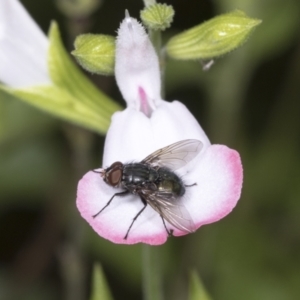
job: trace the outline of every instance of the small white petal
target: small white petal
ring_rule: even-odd
[[[159,149],[178,141],[186,139],[195,139],[200,140],[203,144],[203,152],[210,144],[208,138],[194,117],[182,103],[175,101],[171,103],[161,100],[160,104],[149,118],[139,111],[129,107],[122,112],[118,112],[113,115],[112,122],[106,137],[103,161],[103,166],[106,167],[116,161],[128,162],[133,161],[140,161],[153,152]]]
[[[119,29],[116,44],[116,55],[115,74],[118,86],[126,102],[128,107],[132,107],[139,111],[143,111],[147,115],[151,114],[150,110],[154,110],[160,99],[160,94],[161,84],[158,57],[142,25],[135,19],[127,16],[121,24]]]
[[[49,43],[46,37],[18,0],[1,0],[0,3],[0,81],[12,87],[16,88],[34,85],[42,85],[51,83],[47,68],[47,52]]]

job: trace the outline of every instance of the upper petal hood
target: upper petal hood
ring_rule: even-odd
[[[138,110],[143,111],[147,114],[151,114],[151,112],[159,102],[160,97],[161,83],[158,58],[154,48],[141,24],[140,25],[136,19],[130,18],[128,14],[121,24],[118,32],[118,36],[116,42],[116,55],[115,74],[118,86],[128,107],[132,107]]]

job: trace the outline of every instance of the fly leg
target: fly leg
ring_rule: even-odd
[[[185,186],[185,187],[189,187],[196,186],[198,184],[196,183],[192,183],[194,184],[186,185]]]
[[[102,173],[101,169],[100,171],[98,171],[94,169],[92,170],[91,171],[98,174],[102,174]]]
[[[125,190],[125,191],[117,193],[115,193],[107,203],[99,212],[92,216],[94,218],[98,216],[107,206],[111,203],[115,196],[123,196],[129,193],[129,191]]]
[[[165,229],[169,237],[173,236],[173,229],[168,230],[166,226],[164,218],[161,216],[161,218],[163,222]]]
[[[127,231],[127,232],[124,238],[126,240],[128,236],[130,230],[133,225],[133,224],[139,216],[145,209],[147,207],[147,203],[141,196],[140,198],[142,202],[143,202],[144,206],[137,214],[133,219],[133,220]]]

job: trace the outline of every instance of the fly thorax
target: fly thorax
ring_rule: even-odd
[[[142,185],[148,182],[153,182],[157,179],[158,175],[156,170],[145,164],[139,163],[134,163],[130,164],[124,165],[122,180],[122,184],[128,187],[130,185]]]

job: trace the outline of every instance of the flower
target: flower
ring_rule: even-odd
[[[198,139],[204,144],[200,153],[193,161],[177,171],[186,184],[198,184],[188,188],[181,201],[191,216],[195,225],[195,230],[203,225],[217,221],[227,215],[235,206],[240,196],[242,184],[242,167],[239,153],[223,145],[211,145],[209,140],[197,121],[184,105],[177,101],[169,103],[160,98],[160,77],[158,59],[154,49],[144,29],[137,21],[127,15],[119,27],[116,45],[116,60],[115,71],[117,83],[124,98],[127,103],[127,107],[124,111],[115,113],[112,118],[112,122],[107,134],[104,151],[103,164],[106,168],[116,161],[127,162],[139,162],[154,151],[178,141],[186,139]],[[115,243],[132,244],[141,242],[153,245],[163,244],[167,239],[168,235],[159,214],[148,205],[134,223],[126,240],[124,237],[133,219],[142,208],[143,204],[139,197],[131,194],[123,197],[115,197],[111,203],[98,215],[94,217],[107,203],[111,197],[122,189],[114,188],[105,183],[99,174],[90,170],[79,182],[77,196],[77,206],[82,216],[99,235]],[[172,235],[177,236],[187,234],[166,223],[168,228],[174,230]]]
[[[47,52],[49,43],[47,38],[27,12],[18,0],[0,0],[0,81],[12,87],[17,88],[36,85],[46,85],[51,83],[47,68]]]
[[[43,33],[18,0],[0,0],[0,81],[5,84],[0,86],[0,90],[13,96],[35,107],[62,119],[102,134],[106,132],[109,126],[111,115],[120,108],[118,104],[94,86],[74,63],[65,49],[62,42],[57,22],[52,22],[49,31],[49,40]]]

